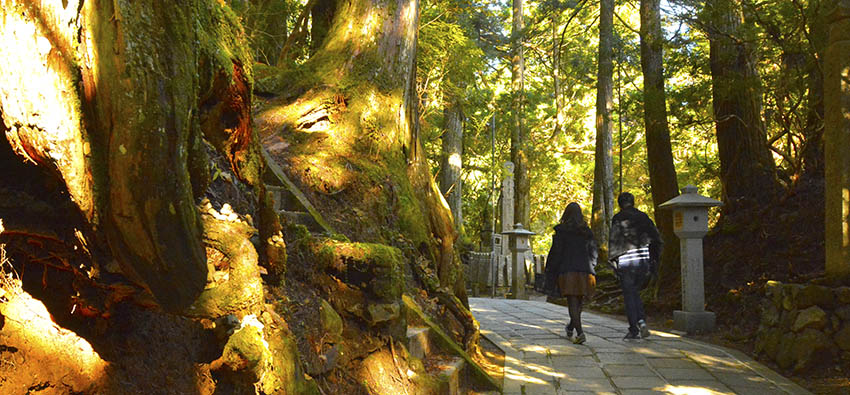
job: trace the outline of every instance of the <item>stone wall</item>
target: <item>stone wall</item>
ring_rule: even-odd
[[[796,372],[804,371],[818,364],[843,362],[850,363],[850,286],[832,288],[813,284],[785,284],[775,281],[768,281],[765,287],[765,298],[762,305],[760,326],[756,337],[755,352],[761,356],[774,361],[783,369],[790,369]]]
[[[492,263],[489,252],[467,252],[464,258],[464,263],[465,277],[468,284],[468,288],[472,290],[473,296],[479,293],[483,293],[491,287],[493,282],[493,276],[491,270]],[[542,281],[542,276],[545,266],[546,255],[529,255],[526,263],[527,269],[526,280],[529,285],[533,285],[539,291],[536,281]],[[509,254],[508,256],[497,254],[498,276],[497,283],[497,287],[510,287],[510,282],[509,269],[511,264]]]

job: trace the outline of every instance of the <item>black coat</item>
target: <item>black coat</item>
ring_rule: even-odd
[[[569,272],[583,272],[595,275],[595,268],[598,252],[598,247],[591,231],[586,225],[578,227],[569,227],[563,223],[554,227],[555,231],[551,247],[546,260],[544,290],[547,294],[559,296],[557,279],[559,275]]]
[[[609,240],[609,260],[615,259],[627,251],[649,245],[651,265],[650,269],[651,273],[656,273],[663,242],[659,233],[652,220],[644,213],[634,207],[630,207],[622,210],[613,217]]]

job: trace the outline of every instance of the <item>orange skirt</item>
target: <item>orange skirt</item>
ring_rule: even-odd
[[[595,292],[596,280],[593,274],[582,272],[569,272],[559,275],[558,280],[559,289],[562,297],[568,295],[589,297]]]

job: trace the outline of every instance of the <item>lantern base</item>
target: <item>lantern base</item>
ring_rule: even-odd
[[[715,313],[706,311],[700,312],[690,312],[686,311],[676,310],[673,313],[673,325],[674,329],[685,332],[689,334],[712,332],[715,328],[716,317]]]

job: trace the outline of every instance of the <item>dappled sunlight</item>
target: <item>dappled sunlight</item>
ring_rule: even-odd
[[[567,376],[564,373],[553,370],[553,368],[547,365],[542,364],[529,361],[522,361],[514,357],[506,356],[505,359],[505,364],[506,374],[510,371],[515,375],[522,375],[529,376],[521,372],[522,371],[534,372],[534,373],[554,378],[563,378]],[[545,358],[546,352],[541,355]],[[539,377],[531,377],[534,378],[539,380]]]
[[[682,337],[679,335],[664,332],[652,331],[652,336],[663,338],[672,338],[677,339]]]
[[[729,392],[722,392],[706,388],[699,387],[695,386],[678,385],[668,385],[662,388],[656,388],[652,390],[662,391],[670,394],[679,395],[703,395],[726,394],[732,394]]]
[[[30,353],[29,357],[34,362],[38,361],[64,364],[65,368],[69,371],[66,375],[77,376],[91,382],[98,382],[104,376],[104,370],[108,365],[93,348],[90,343],[75,333],[60,327],[54,323],[44,304],[23,291],[19,291],[9,297],[7,302],[0,304],[0,314],[5,317],[6,323],[3,330],[7,344],[11,338],[18,341],[7,345],[17,345],[21,350]]]
[[[710,368],[719,368],[733,370],[745,369],[747,367],[735,359],[730,361],[730,357],[724,357],[709,355],[700,352],[684,351],[685,354],[699,364],[704,365]]]
[[[520,350],[528,353],[532,353],[539,354],[545,356],[546,356],[547,352],[547,348],[539,345],[527,345],[525,346],[520,348]]]
[[[403,6],[402,11],[402,16],[404,21],[409,25],[413,23],[416,20],[418,12],[418,0],[407,0]]]
[[[550,377],[562,378],[565,375],[555,372],[549,367],[525,361],[521,361],[513,357],[505,356],[505,377],[511,380],[529,383],[540,384],[548,384],[549,382],[528,373],[532,372],[544,375]]]
[[[640,354],[646,357],[667,357],[674,356],[673,353],[666,350],[658,350],[648,347],[639,346],[635,347],[630,347],[629,350],[635,353]]]
[[[528,383],[541,384],[548,384],[547,382],[535,377],[527,375],[510,368],[506,367],[505,370],[505,378],[515,381],[519,381]]]
[[[56,3],[39,7],[36,11],[23,13],[8,9],[0,13],[3,22],[0,26],[0,39],[5,44],[0,47],[0,57],[5,62],[0,72],[0,92],[5,98],[2,104],[5,123],[10,126],[6,135],[18,154],[35,163],[52,163],[61,173],[72,199],[87,216],[93,212],[92,183],[87,170],[91,146],[83,137],[80,100],[73,94],[84,85],[78,82],[78,71],[68,43],[75,41],[77,12],[77,6],[72,5],[64,9]],[[94,67],[97,63],[93,57],[87,60],[87,66]],[[85,86],[87,92],[92,88]]]
[[[377,35],[374,33],[378,30],[379,19],[377,14],[374,9],[370,9],[367,13],[363,20],[362,26],[360,28],[360,33],[362,37],[374,39]]]
[[[524,365],[525,368],[531,371],[551,377],[556,378],[564,378],[566,374],[557,372],[548,366],[525,362]]]
[[[533,325],[523,322],[519,322],[511,320],[505,321],[505,323],[511,324],[516,326],[527,327],[525,328],[541,329],[541,330],[545,328],[543,328],[537,325]]]
[[[842,188],[841,191],[841,214],[845,216],[850,215],[850,189]],[[841,221],[841,245],[845,247],[850,246],[850,222],[846,221]]]
[[[504,303],[470,298],[471,309],[482,322],[482,334],[494,332],[497,336],[489,339],[505,349],[505,388],[510,394],[522,387],[530,394],[575,392],[618,393],[640,392],[678,394],[731,394],[730,386],[740,383],[741,387],[752,388],[754,393],[777,393],[777,382],[769,380],[749,366],[748,360],[740,360],[725,350],[674,334],[653,331],[651,339],[635,342],[622,342],[619,328],[623,323],[589,313],[584,325],[587,330],[591,320],[599,333],[588,331],[587,341],[579,346],[563,337],[563,328],[551,329],[552,325],[541,322],[558,322],[548,317],[551,313],[537,309],[516,309],[518,302]]]
[[[454,153],[449,156],[448,161],[449,165],[455,168],[461,168],[462,166],[462,162],[461,155],[458,153]]]
[[[311,95],[308,97],[303,97],[293,103],[271,107],[257,114],[256,118],[263,120],[264,127],[256,129],[264,136],[279,133],[284,126],[291,125],[295,125],[299,117],[311,112],[314,109],[320,106],[323,101],[328,98],[324,95]]]

